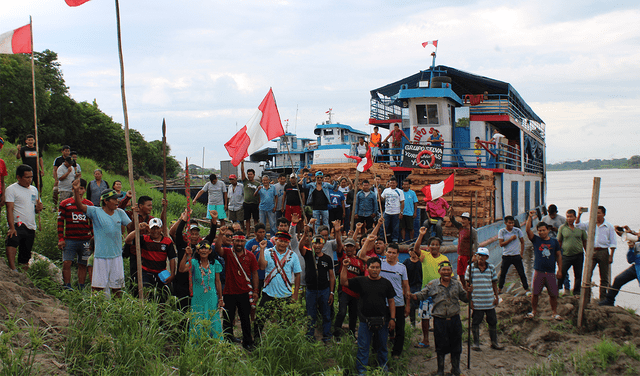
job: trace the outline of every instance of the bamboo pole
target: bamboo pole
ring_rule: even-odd
[[[379,207],[381,217],[383,217],[383,221],[382,223],[384,238],[384,242],[387,243],[387,235],[385,223],[384,218],[384,211],[381,202],[381,196],[380,187],[378,186],[376,186],[377,191],[378,189],[377,196]]]
[[[472,317],[471,310],[471,296],[468,306],[468,340],[467,347],[468,353],[467,364],[467,368],[470,369],[471,351],[471,315]],[[471,219],[469,219],[469,242],[470,246],[469,261],[468,265],[472,265],[473,254],[473,250],[472,231]],[[469,277],[469,281],[465,281],[469,285],[473,285],[473,274],[470,269]],[[470,213],[472,213],[474,204],[472,198],[470,205]]]
[[[121,33],[119,4],[119,0],[115,0],[116,14],[118,47],[120,67],[121,83],[121,93],[124,118],[124,130],[126,147],[128,164],[128,172],[132,196],[131,200],[135,205],[136,201],[136,197],[133,172],[132,154],[130,142],[129,132],[128,113],[127,109],[125,89],[124,66],[122,48]],[[140,250],[141,246],[140,241],[140,237],[136,235],[135,240],[137,267],[138,291],[138,295],[141,301],[144,301],[144,296],[141,263],[142,263]],[[139,231],[139,219],[137,214],[134,210],[133,215],[133,220],[136,233]]]
[[[590,286],[592,275],[591,271],[593,262],[593,257],[595,241],[595,237],[597,214],[601,177],[594,177],[592,192],[592,196],[589,219],[587,246],[585,257],[585,263],[583,271],[582,286],[582,292],[580,297],[577,326],[581,327],[582,325],[584,310],[589,301],[591,293],[591,286]]]
[[[163,117],[162,130],[162,141],[163,163],[163,209],[167,198],[167,172],[166,169],[167,165],[166,141],[166,123]],[[166,210],[162,211],[161,219],[163,224],[163,228],[167,229],[167,215]],[[169,236],[166,233],[165,236]]]
[[[35,138],[36,156],[36,173],[35,177],[36,183],[36,187],[38,191],[38,201],[41,201],[40,196],[41,198],[42,193],[40,185],[40,178],[41,174],[40,167],[39,140],[38,139],[37,113],[36,96],[35,71],[33,40],[33,33],[32,18],[30,15],[30,27],[31,49],[31,60],[32,82],[33,111],[34,119]],[[37,219],[38,217],[38,230],[41,230],[41,218],[38,212]]]
[[[355,212],[357,200],[358,184],[360,171],[356,169],[355,180],[353,189],[354,191],[354,198],[351,209],[350,222],[350,231],[353,231],[354,227],[354,224]]]

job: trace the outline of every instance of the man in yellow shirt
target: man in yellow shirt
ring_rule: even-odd
[[[422,285],[423,290],[427,284],[433,280],[441,277],[438,271],[439,264],[444,261],[450,261],[447,257],[440,253],[441,239],[437,237],[431,237],[429,240],[429,252],[419,249],[425,235],[428,231],[426,227],[421,227],[419,231],[419,235],[414,247],[413,252],[419,258],[422,265],[422,274],[423,278]],[[430,347],[428,334],[430,325],[431,313],[433,306],[433,300],[430,298],[420,302],[420,306],[418,310],[418,315],[421,319],[423,335],[423,341],[414,346],[417,348],[426,348]]]

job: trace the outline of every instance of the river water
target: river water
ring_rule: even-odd
[[[606,220],[614,225],[627,225],[636,232],[640,227],[640,216],[637,211],[640,206],[640,169],[629,170],[615,169],[608,170],[586,170],[552,171],[547,172],[547,205],[556,204],[560,214],[565,215],[567,209],[573,209],[577,210],[578,206],[589,207],[591,202],[591,197],[594,177],[601,177],[599,204],[606,208]],[[618,247],[614,255],[611,283],[617,274],[629,267],[626,259],[627,245],[618,237]],[[621,292],[616,299],[616,305],[633,308],[640,312],[640,296]],[[637,281],[632,281],[625,285],[622,289],[640,294],[640,287]],[[594,282],[599,283],[598,268],[594,272]],[[588,213],[583,213],[582,221],[588,220]],[[593,296],[598,297],[597,288],[593,288]],[[570,269],[569,274],[573,281],[573,273]]]

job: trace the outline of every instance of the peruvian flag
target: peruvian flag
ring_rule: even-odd
[[[71,7],[75,7],[83,4],[89,1],[90,0],[65,0],[66,4]]]
[[[423,42],[422,44],[423,48],[427,48],[425,47],[430,44],[435,45],[433,46],[437,48],[438,40],[433,40],[435,41],[431,41]]]
[[[428,185],[422,188],[422,191],[425,196],[424,201],[430,201],[436,199],[450,192],[454,187],[454,174],[452,174],[446,179],[436,184]]]
[[[224,146],[232,159],[231,163],[236,167],[245,158],[256,151],[269,141],[282,135],[284,135],[284,131],[276,104],[272,89],[270,89],[257,110],[246,125],[233,136]]]
[[[0,53],[5,54],[32,53],[31,38],[31,25],[29,24],[19,28],[0,35]]]
[[[356,170],[360,172],[364,172],[368,170],[373,164],[373,160],[371,156],[371,149],[367,147],[367,152],[364,158],[361,158],[357,156],[352,156],[345,154],[344,153],[345,157],[356,160],[357,164]]]

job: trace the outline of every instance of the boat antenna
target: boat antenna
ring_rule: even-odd
[[[327,112],[326,110],[326,114],[328,114],[328,124],[332,124],[332,114],[333,116],[332,108],[330,108]]]
[[[297,103],[296,108],[296,114],[294,126],[294,133],[298,134],[297,133],[297,126],[298,110],[298,106],[299,106]]]
[[[435,45],[435,51],[431,53],[432,59],[432,63],[430,71],[430,78],[429,82],[431,83],[433,77],[433,73],[435,69],[435,63],[437,52],[437,42]]]

